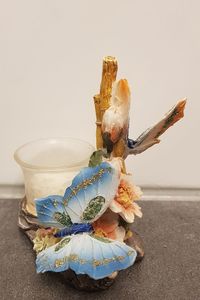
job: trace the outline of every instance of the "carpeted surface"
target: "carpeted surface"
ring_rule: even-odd
[[[101,292],[89,293],[77,291],[63,282],[58,274],[50,273],[49,274],[37,275],[35,271],[34,258],[30,242],[17,227],[17,221],[18,201],[14,200],[0,200],[0,218],[1,222],[0,231],[0,253],[1,257],[0,266],[0,300],[18,299],[22,300],[35,299],[41,300],[46,299],[54,300],[65,299],[75,300],[76,299],[88,299],[103,300],[112,299],[116,300],[120,299],[163,300],[195,300],[200,299],[200,202],[158,202],[140,202],[144,214],[143,219],[139,219],[134,223],[134,227],[144,239],[146,255],[142,262],[135,264],[133,267],[121,272],[115,284],[108,290]]]

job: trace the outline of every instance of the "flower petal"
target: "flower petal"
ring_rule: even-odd
[[[123,242],[126,234],[126,231],[124,227],[122,226],[120,226],[116,228],[115,232],[116,236],[116,240],[121,241],[119,242]]]
[[[124,211],[120,213],[120,216],[128,223],[133,223],[134,221],[134,215],[133,211],[123,210]]]
[[[122,212],[123,208],[121,204],[114,200],[110,203],[109,209],[110,208],[113,212],[118,213]]]
[[[134,184],[133,188],[133,192],[134,196],[133,194],[133,200],[139,200],[143,194],[143,193],[140,187],[139,186],[135,186]]]
[[[141,218],[143,214],[142,215],[141,208],[138,204],[134,203],[133,204],[134,214],[139,217]]]

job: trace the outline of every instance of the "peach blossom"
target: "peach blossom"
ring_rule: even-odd
[[[141,208],[133,201],[138,200],[139,200],[142,194],[141,189],[133,184],[131,180],[131,176],[129,175],[122,174],[120,182],[117,193],[114,199],[111,203],[110,205],[110,209],[114,212],[120,214],[120,215],[126,222],[131,223],[134,221],[135,215],[139,217],[143,217],[142,216]]]
[[[95,232],[95,235],[102,237],[111,238],[109,239],[117,240],[123,242],[126,232],[124,228],[125,227],[119,226],[119,219],[118,215],[114,213],[109,209],[101,216],[101,217],[92,224],[93,227]]]

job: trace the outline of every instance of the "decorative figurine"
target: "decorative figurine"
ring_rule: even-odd
[[[129,113],[131,97],[130,90],[126,79],[122,79],[116,82],[117,62],[114,57],[105,57],[103,63],[103,69],[100,93],[94,97],[97,130],[96,135],[97,150],[91,156],[88,167],[83,168],[74,178],[71,185],[67,187],[63,196],[57,195],[50,195],[44,198],[35,199],[37,218],[27,214],[22,205],[19,216],[19,225],[27,234],[32,241],[37,254],[36,267],[38,274],[48,271],[59,272],[65,276],[66,280],[79,289],[95,290],[108,288],[114,281],[119,271],[129,267],[144,256],[143,244],[141,239],[131,226],[136,216],[142,218],[141,209],[136,202],[141,197],[142,193],[139,187],[135,186],[131,175],[126,171],[125,160],[128,155],[141,153],[160,141],[158,137],[183,116],[186,100],[181,100],[155,125],[148,129],[135,140],[129,138]]]

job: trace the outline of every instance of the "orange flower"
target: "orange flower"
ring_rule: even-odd
[[[141,209],[134,201],[139,199],[141,197],[142,193],[140,188],[134,185],[131,181],[131,177],[130,175],[126,175],[122,174],[121,177],[120,183],[118,189],[118,191],[113,201],[111,202],[110,207],[111,210],[116,213],[119,213],[124,220],[129,223],[133,223],[135,215],[142,218],[142,214]]]
[[[110,210],[108,209],[101,217],[92,224],[94,230],[96,235],[100,237],[104,237],[123,242],[124,238],[126,233],[124,227],[120,226],[118,226],[119,224],[119,219],[118,215],[114,213]]]

